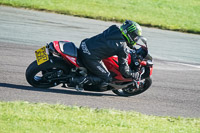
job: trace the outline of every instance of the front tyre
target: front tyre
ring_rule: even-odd
[[[26,79],[28,83],[34,87],[39,88],[47,88],[55,86],[59,84],[60,83],[54,80],[50,80],[52,79],[59,74],[61,74],[58,76],[62,76],[64,74],[68,74],[69,70],[68,66],[66,64],[63,60],[59,58],[53,57],[52,59],[53,63],[52,63],[49,61],[44,63],[40,65],[37,65],[37,61],[32,62],[28,67],[26,71]]]
[[[136,87],[132,85],[130,85],[125,88],[120,89],[116,90],[112,90],[114,93],[120,96],[125,96],[125,97],[137,95],[142,93],[148,89],[151,85],[152,83],[152,79],[149,77],[143,80],[145,81],[142,82],[142,86],[138,89],[136,89]]]

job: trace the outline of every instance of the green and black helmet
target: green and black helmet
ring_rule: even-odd
[[[126,39],[130,46],[131,44],[132,46],[136,44],[136,43],[139,39],[142,34],[142,30],[140,26],[140,25],[135,22],[128,20],[127,20],[121,25],[120,29],[123,35]]]

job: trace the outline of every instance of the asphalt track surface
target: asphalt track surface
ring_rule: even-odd
[[[55,40],[69,40],[75,42],[78,46],[81,40],[101,32],[106,28],[113,23],[74,17],[55,14],[28,10],[0,6],[0,88],[0,101],[21,101],[38,102],[54,104],[62,104],[69,105],[86,106],[94,108],[102,108],[135,111],[150,115],[167,116],[200,117],[200,68],[199,61],[198,52],[200,47],[198,46],[200,39],[199,35],[186,34],[143,27],[145,36],[152,39],[149,39],[150,48],[152,55],[157,58],[154,60],[153,83],[150,89],[144,93],[137,96],[129,97],[119,97],[110,91],[97,93],[98,92],[78,92],[72,89],[66,89],[59,86],[49,89],[32,88],[25,80],[25,71],[28,65],[34,60],[35,60],[34,51],[42,46],[47,42]],[[159,45],[162,40],[168,40],[161,46]],[[170,48],[166,47],[166,42],[170,42]],[[173,46],[174,49],[179,49],[178,51],[170,50]],[[162,59],[170,59],[166,57],[171,57],[169,62]],[[185,46],[190,42],[191,45],[187,47],[180,47]],[[184,51],[185,51],[185,56],[181,56]],[[182,45],[177,46],[180,42]],[[173,57],[177,54],[176,58]],[[186,63],[180,63],[184,61]]]

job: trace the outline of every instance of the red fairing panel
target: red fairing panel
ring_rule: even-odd
[[[81,67],[77,64],[77,58],[67,55],[63,54],[65,59],[66,57],[71,63],[77,67]]]
[[[151,76],[153,71],[153,67],[150,67],[150,76]]]
[[[60,41],[54,41],[53,44],[54,44],[54,48],[61,54],[62,53],[60,49],[59,42]]]
[[[119,67],[117,63],[115,62],[118,62],[118,57],[114,56],[113,56],[111,57],[110,57],[106,59],[103,60],[103,61],[105,65],[109,71],[115,73],[116,75],[114,78],[118,80],[118,82],[125,82],[132,81],[132,79],[128,79],[123,77],[121,73],[119,71]]]
[[[147,62],[145,61],[143,61],[141,62],[140,63],[141,66],[146,66],[147,64]]]
[[[60,54],[65,60],[71,63],[77,67],[81,67],[77,64],[77,58],[75,57],[70,56],[65,54],[61,52],[60,48],[59,41],[54,41],[53,44],[54,42],[54,47]],[[70,41],[65,41],[68,42]]]
[[[128,61],[128,65],[132,64],[131,63],[131,56],[132,55],[128,54],[127,61]],[[117,62],[118,62],[118,58],[119,57],[115,56],[110,57],[115,60]]]
[[[128,54],[128,65],[132,64],[131,63],[131,54]]]

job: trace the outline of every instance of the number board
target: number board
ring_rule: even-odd
[[[49,59],[48,55],[46,51],[46,47],[45,46],[35,51],[36,58],[37,60],[37,64],[40,65],[49,60]]]

